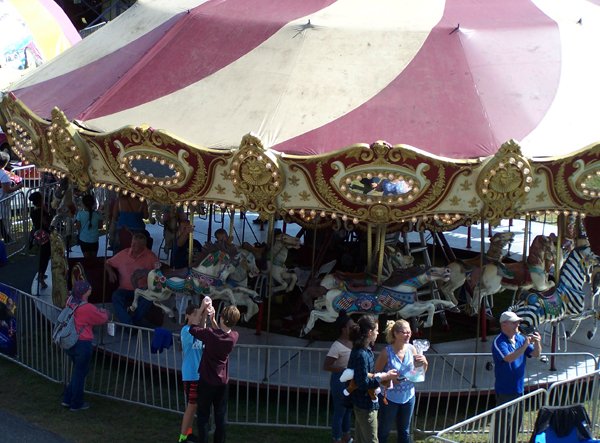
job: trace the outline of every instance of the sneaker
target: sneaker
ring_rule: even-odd
[[[90,404],[86,402],[87,403],[83,403],[80,407],[76,408],[71,407],[70,410],[70,411],[74,412],[77,411],[86,410],[90,408]]]
[[[62,401],[64,402],[61,402],[61,406],[65,407],[66,408],[70,408],[70,404],[66,402]]]

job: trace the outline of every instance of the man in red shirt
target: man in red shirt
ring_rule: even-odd
[[[240,313],[236,306],[228,306],[223,309],[218,324],[212,319],[214,328],[206,328],[199,326],[192,326],[189,331],[190,334],[203,342],[205,346],[199,368],[200,378],[197,391],[202,393],[197,400],[197,420],[199,432],[199,442],[208,442],[208,427],[211,405],[213,406],[215,417],[214,443],[225,443],[225,429],[227,409],[229,372],[229,356],[238,340],[240,334],[232,329],[239,321]],[[205,298],[201,306],[201,310],[207,310],[211,306],[210,299]]]
[[[145,284],[147,273],[153,269],[159,260],[157,256],[150,250],[146,246],[146,236],[142,233],[134,233],[130,247],[122,250],[105,262],[105,269],[111,282],[119,281],[119,287],[112,295],[113,308],[119,322],[129,324],[134,324],[140,326],[145,326],[144,317],[152,303],[141,296],[138,300],[138,307],[131,316],[127,309],[132,305],[135,288]],[[142,285],[138,285],[138,282],[133,280],[139,275],[143,280]]]

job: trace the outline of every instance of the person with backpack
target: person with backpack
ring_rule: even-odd
[[[108,322],[109,316],[108,312],[87,302],[92,290],[90,283],[84,280],[79,280],[74,283],[71,295],[67,301],[67,306],[74,310],[74,323],[78,338],[77,343],[65,351],[73,363],[71,380],[64,391],[62,405],[72,411],[77,411],[89,409],[89,404],[84,401],[84,393],[85,379],[89,371],[92,354],[93,326],[103,325]]]

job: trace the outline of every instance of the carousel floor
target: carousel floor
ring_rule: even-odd
[[[475,388],[485,390],[493,389],[494,378],[488,367],[492,357],[482,358],[457,358],[452,354],[469,353],[491,353],[491,336],[486,342],[472,339],[440,343],[432,343],[427,355],[435,359],[443,374],[454,374],[459,373],[457,377],[440,376],[430,377],[419,387],[424,392],[465,391]],[[600,349],[600,340],[597,336],[592,342],[583,337],[589,327],[584,324],[574,339],[569,341],[568,348],[569,354],[562,356],[556,372],[550,372],[548,364],[535,360],[528,363],[528,368],[531,373],[550,381],[574,376],[588,370],[594,357],[570,356],[570,353],[592,353],[596,356]],[[265,346],[281,346],[320,349],[327,349],[331,342],[315,341],[264,331],[257,336],[254,329],[238,327],[240,334],[239,344]],[[321,361],[305,362],[312,367],[300,372],[306,374],[306,380],[294,379],[294,385],[298,387],[317,388],[328,388],[328,375],[322,371],[323,376],[315,380],[314,375],[320,371]],[[523,221],[515,221],[511,227],[505,222],[493,232],[512,230],[515,236],[511,249],[513,259],[519,260],[523,251],[524,225]],[[467,241],[467,228],[460,228],[445,235],[452,248],[464,249]],[[532,221],[531,239],[539,234],[547,235],[556,230],[555,226]],[[266,226],[261,232],[256,225],[252,225],[255,234],[249,234],[249,227],[246,226],[246,239],[252,242],[265,240],[268,231]],[[37,279],[32,282],[32,294],[39,294],[42,299],[51,300],[51,273],[47,270],[49,288],[38,291]],[[231,362],[231,375],[233,379],[250,377],[247,367],[255,367],[257,372],[262,370],[260,364],[243,364],[244,375],[236,373],[237,363]],[[195,237],[202,243],[206,242],[207,220],[195,220]],[[154,239],[153,251],[158,254],[162,237],[162,227],[155,225],[147,226]],[[473,226],[471,243],[473,252],[480,249],[480,228]],[[167,319],[164,326],[178,333],[181,326]],[[70,252],[71,257],[82,256],[78,246],[73,246]],[[104,343],[110,348],[112,339],[117,350],[116,338],[105,336]],[[286,362],[279,361],[280,368],[270,368],[272,373],[286,366]],[[287,233],[294,235],[297,231],[296,227],[288,226]],[[418,242],[418,235],[410,234],[408,240]],[[241,232],[241,222],[236,219],[236,232]],[[105,249],[105,238],[101,237],[100,251]],[[252,352],[243,358],[254,358]],[[108,303],[105,308],[111,309],[112,305]],[[254,374],[249,378],[257,377],[261,374]],[[223,227],[228,228],[228,219]],[[281,222],[277,222],[276,227],[281,227]],[[213,224],[213,230],[219,227]],[[465,367],[465,360],[469,361]]]

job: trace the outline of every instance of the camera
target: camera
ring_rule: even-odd
[[[530,336],[537,332],[537,328],[531,325],[523,324],[522,323],[519,327],[519,331],[524,335]]]

